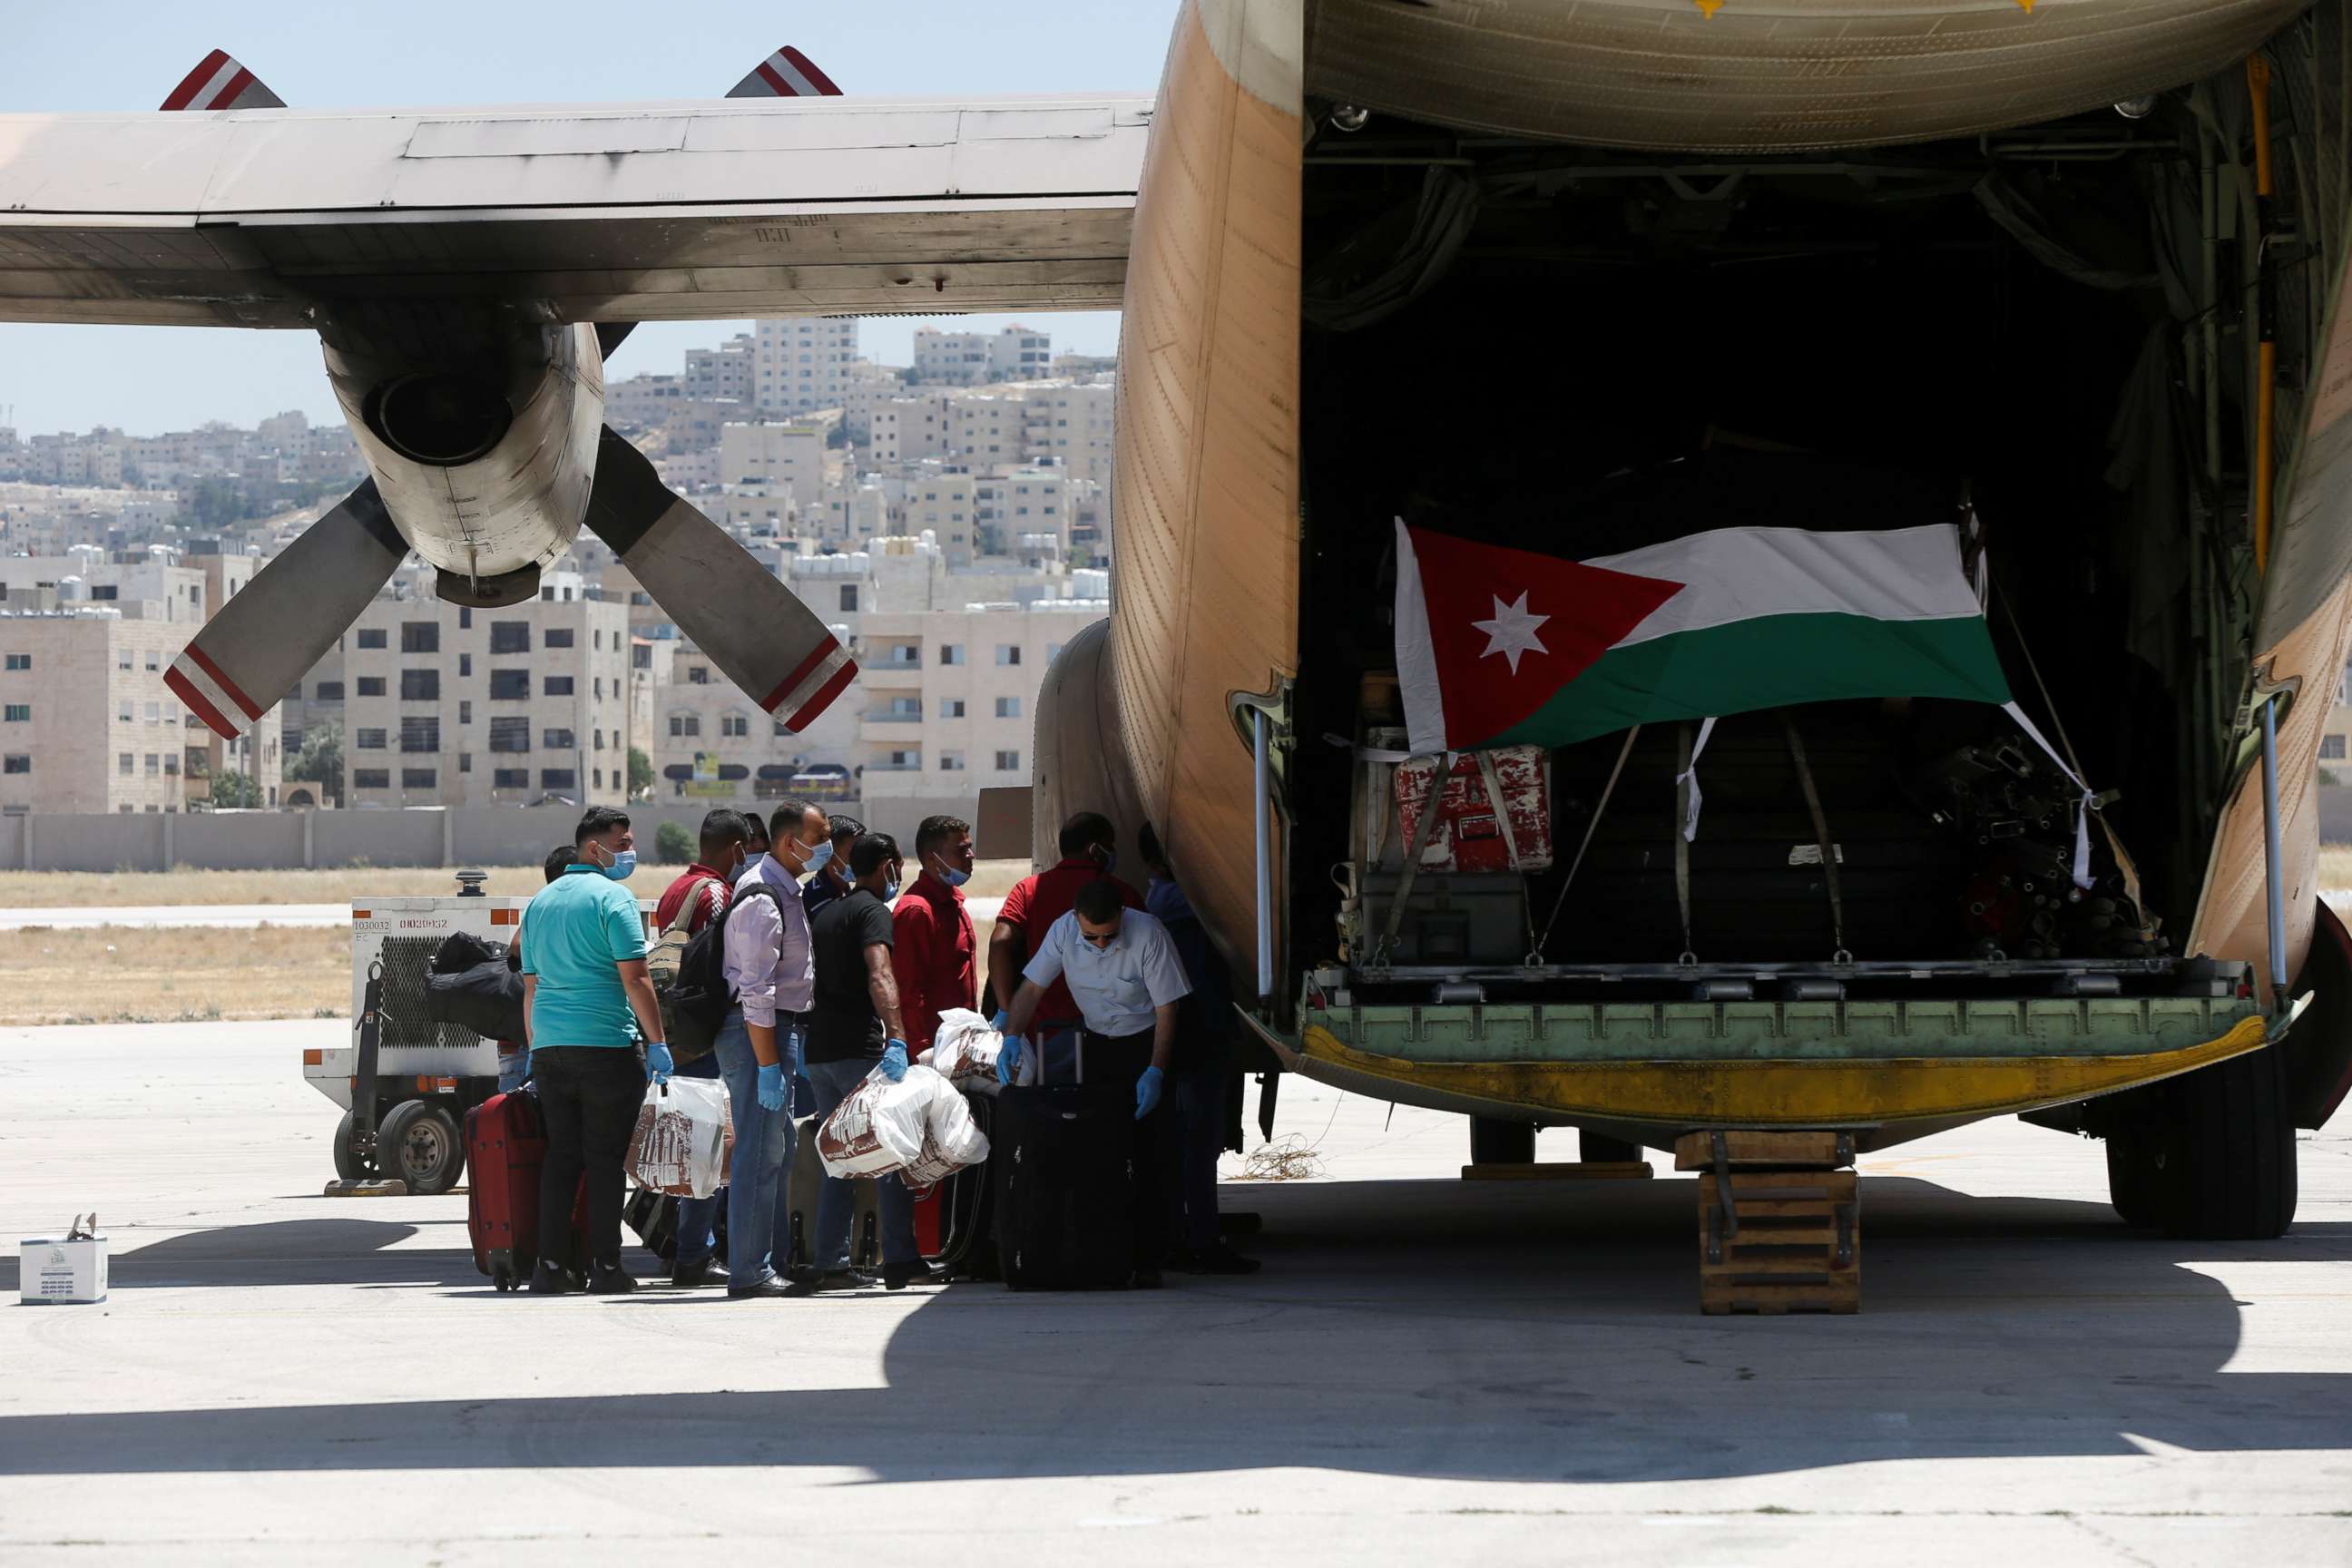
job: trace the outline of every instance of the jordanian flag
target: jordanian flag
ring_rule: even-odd
[[[1941,524],[1873,531],[1822,531],[1771,527],[1724,528],[1583,562],[1453,538],[1400,521],[1395,624],[1402,695],[1415,755],[1523,743],[1557,747],[1648,722],[1718,716],[1783,705],[1851,698],[1942,697],[2010,706],[2011,697],[1976,594],[1962,565],[1958,529]]]

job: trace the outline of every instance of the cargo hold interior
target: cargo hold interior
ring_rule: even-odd
[[[2103,831],[2091,832],[2095,888],[2075,899],[2067,876],[2076,793],[1996,707],[1932,699],[1825,702],[1723,719],[1699,763],[1705,811],[1688,854],[1688,933],[1674,873],[1680,725],[1649,725],[1634,741],[1566,898],[1559,892],[1625,742],[1612,733],[1550,755],[1551,867],[1525,876],[1419,876],[1389,963],[1518,965],[1539,931],[1551,964],[1822,963],[1837,950],[1816,826],[1788,737],[1799,734],[1840,868],[1843,946],[1861,963],[2161,958],[2193,913],[2216,805],[2239,758],[2223,750],[2242,683],[2252,563],[2246,536],[2246,226],[2206,202],[2212,158],[2235,154],[2170,100],[2142,121],[2108,110],[1990,138],[1812,158],[1661,155],[1468,135],[1377,115],[1352,135],[1327,122],[1307,153],[1302,410],[1305,605],[1291,775],[1295,955],[1304,965],[1365,961],[1381,943],[1403,848],[1394,814],[1376,808],[1387,769],[1326,738],[1396,749],[1393,522],[1576,559],[1736,522],[1837,530],[1979,519],[1993,584],[1988,622],[2015,699],[2110,800],[2103,815],[2136,860],[2145,909],[2136,907]],[[2315,294],[2297,284],[2281,303],[2283,356],[2309,340]]]

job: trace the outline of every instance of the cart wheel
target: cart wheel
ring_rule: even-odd
[[[376,1173],[373,1164],[357,1151],[354,1145],[356,1121],[356,1111],[348,1110],[343,1113],[336,1130],[332,1149],[334,1169],[339,1179],[346,1181],[362,1181],[374,1179]]]
[[[378,1162],[386,1178],[404,1181],[410,1195],[436,1195],[448,1192],[457,1183],[464,1165],[464,1148],[457,1121],[445,1108],[425,1100],[406,1100],[395,1106],[385,1115],[378,1133]]]
[[[499,1293],[507,1293],[516,1289],[518,1282],[510,1266],[501,1261],[493,1265],[493,1281],[495,1289]]]

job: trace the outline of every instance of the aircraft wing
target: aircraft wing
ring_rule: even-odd
[[[278,109],[210,113],[0,116],[0,321],[315,328],[314,307],[399,298],[509,303],[556,321],[625,321],[865,312],[1015,311],[1118,307],[1151,99],[1106,94],[960,101],[811,97],[629,106],[328,112]]]

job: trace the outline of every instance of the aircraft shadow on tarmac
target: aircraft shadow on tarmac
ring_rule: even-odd
[[[883,1388],[425,1401],[372,1405],[355,1425],[349,1406],[245,1407],[0,1418],[0,1474],[156,1473],[256,1469],[753,1465],[862,1467],[880,1480],[1155,1473],[1292,1467],[1494,1480],[1634,1481],[1784,1473],[1900,1458],[2134,1455],[2148,1441],[2199,1451],[2352,1447],[2352,1375],[2225,1371],[2242,1341],[2240,1304],[2203,1267],[2352,1260],[2352,1226],[2313,1223],[2267,1245],[2183,1243],[2126,1230],[2104,1204],[1973,1197],[1908,1177],[1864,1178],[1864,1313],[1851,1318],[1703,1319],[1696,1313],[1695,1203],[1687,1182],[1591,1186],[1402,1182],[1225,1189],[1228,1203],[1264,1214],[1265,1273],[1249,1279],[1174,1280],[1166,1292],[1019,1296],[990,1284],[937,1291],[890,1336]],[[466,1250],[400,1247],[412,1226],[352,1218],[236,1227],[143,1247],[115,1261],[115,1287],[345,1283],[403,1289],[484,1289]],[[594,1308],[668,1319],[677,1355],[737,1357],[744,1383],[762,1380],[738,1336],[698,1341],[706,1310],[775,1314],[780,1340],[809,1307],[655,1289]],[[511,1362],[529,1362],[529,1317],[550,1305],[520,1297],[494,1308],[515,1320],[480,1342]]]

